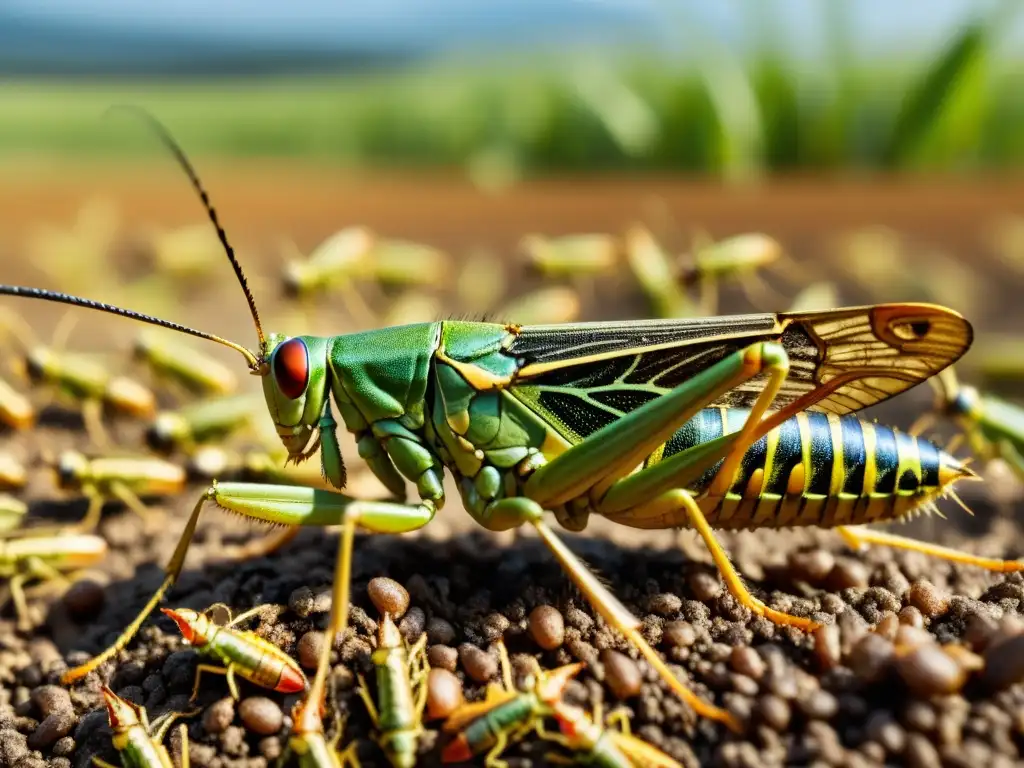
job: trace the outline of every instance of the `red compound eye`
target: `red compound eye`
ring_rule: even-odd
[[[296,399],[304,393],[309,377],[308,352],[305,344],[300,338],[293,338],[280,344],[275,351],[273,357],[273,372],[278,387],[283,394],[290,399]]]

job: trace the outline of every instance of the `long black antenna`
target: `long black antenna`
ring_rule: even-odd
[[[248,285],[247,279],[224,230],[220,223],[215,209],[193,166],[184,151],[172,136],[167,128],[153,115],[143,108],[133,105],[114,105],[107,109],[107,115],[114,111],[124,111],[133,113],[149,124],[166,148],[172,153],[179,165],[188,177],[194,189],[200,198],[236,275],[247,301],[258,335],[260,355],[266,348],[266,341],[253,295]]]
[[[180,324],[113,305],[68,294],[44,289],[0,284],[0,295],[6,295],[45,300],[109,313],[173,330],[207,340],[216,342],[240,352],[246,359],[251,369],[256,370],[259,365],[259,360],[250,350],[238,344],[218,336],[191,328]]]

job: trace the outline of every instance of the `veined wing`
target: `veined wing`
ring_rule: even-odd
[[[971,325],[957,313],[935,304],[888,304],[799,313],[761,314],[674,320],[597,323],[521,327],[507,351],[522,362],[511,388],[516,395],[556,424],[567,438],[579,440],[628,412],[661,395],[734,352],[760,340],[781,343],[790,357],[790,372],[773,404],[773,426],[803,409],[845,414],[879,403],[928,379],[960,358],[969,347],[973,336]],[[712,406],[750,407],[763,389],[766,377],[760,376],[728,392]]]

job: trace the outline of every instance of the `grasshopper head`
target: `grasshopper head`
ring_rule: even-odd
[[[328,340],[322,337],[308,336],[286,337],[272,333],[268,340],[263,373],[263,386],[266,402],[277,431],[291,459],[296,460],[306,457],[305,451],[316,429],[324,408],[328,387]]]
[[[186,643],[195,647],[205,645],[211,624],[206,615],[187,608],[176,609],[160,608],[161,612],[173,619],[178,626]]]
[[[132,727],[140,724],[141,720],[138,707],[132,703],[119,697],[107,686],[102,686],[101,690],[104,698],[110,727],[115,735],[123,733]]]

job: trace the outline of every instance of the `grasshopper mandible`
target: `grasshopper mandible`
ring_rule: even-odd
[[[3,285],[0,293],[96,309],[214,341],[239,352],[262,382],[268,410],[291,461],[303,461],[319,449],[324,477],[340,490],[347,477],[336,433],[335,408],[357,440],[360,456],[398,500],[413,483],[419,502],[366,501],[299,487],[226,484],[211,487],[198,502],[171,560],[167,580],[115,644],[90,662],[65,674],[65,682],[78,679],[124,646],[176,576],[205,501],[284,526],[331,525],[394,533],[414,530],[428,524],[444,503],[444,470],[455,475],[464,507],[483,527],[498,531],[530,524],[599,614],[634,645],[666,684],[698,713],[739,728],[731,714],[694,696],[642,636],[640,622],[583,564],[544,521],[547,511],[569,530],[582,530],[592,512],[638,528],[693,527],[705,541],[735,600],[774,622],[810,629],[815,622],[770,608],[746,589],[712,530],[801,525],[837,526],[848,542],[924,549],[917,541],[868,530],[859,524],[896,519],[940,497],[953,483],[975,474],[934,445],[846,415],[902,392],[955,362],[971,344],[972,328],[958,313],[930,304],[887,304],[805,313],[540,326],[441,321],[329,337],[265,335],[241,266],[190,162],[162,125],[142,112],[169,147],[203,201],[246,298],[257,332],[257,350],[208,333],[120,307],[43,289]],[[1019,570],[1022,564],[932,548],[928,552],[1002,571]]]

